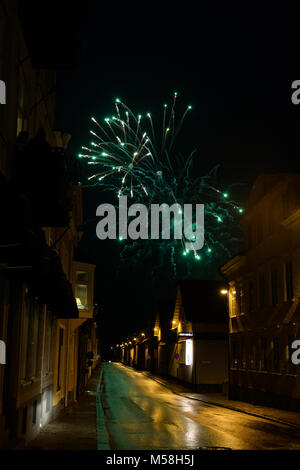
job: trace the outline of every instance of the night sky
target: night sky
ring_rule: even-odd
[[[58,73],[58,85],[56,127],[73,134],[68,150],[75,155],[89,142],[90,117],[104,118],[114,111],[114,98],[119,97],[138,113],[161,113],[163,103],[171,99],[174,91],[178,91],[178,107],[184,109],[188,103],[193,105],[178,142],[179,149],[186,154],[197,147],[199,153],[197,170],[204,174],[219,163],[219,183],[222,190],[234,183],[240,183],[235,188],[233,196],[243,204],[255,180],[262,172],[299,171],[299,146],[300,107],[291,103],[291,82],[300,78],[299,63],[299,14],[295,10],[259,3],[255,6],[242,3],[221,6],[214,2],[200,2],[185,2],[175,7],[175,2],[165,2],[159,6],[153,2],[115,2],[89,1],[89,20],[82,25],[80,33],[82,45],[79,68]],[[174,283],[169,280],[167,275],[161,279],[160,288],[155,290],[151,275],[151,266],[142,264],[118,271],[119,249],[113,241],[101,242],[95,235],[96,220],[95,215],[96,208],[103,200],[104,194],[93,188],[84,188],[84,234],[80,249],[84,256],[97,264],[95,298],[101,308],[100,320],[102,331],[114,332],[113,338],[116,342],[145,326],[159,298],[170,298],[174,293]],[[205,278],[206,272],[198,276]]]

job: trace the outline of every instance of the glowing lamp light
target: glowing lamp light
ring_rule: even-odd
[[[236,290],[232,290],[232,294],[235,295],[236,294]]]
[[[81,303],[81,299],[80,298],[76,298],[76,302],[78,309],[84,309],[84,305]]]
[[[186,345],[185,356],[185,364],[187,365],[191,365],[192,363],[193,344],[193,341],[191,340],[186,340],[185,345]]]
[[[144,337],[146,335],[144,333],[140,333],[142,334],[140,335]]]
[[[225,295],[229,292],[228,291],[227,289],[223,289],[219,292],[223,295]]]

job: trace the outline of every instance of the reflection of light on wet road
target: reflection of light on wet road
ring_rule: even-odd
[[[174,394],[165,387],[148,377],[128,367],[118,364],[105,364],[104,377],[104,387],[102,397],[107,429],[110,435],[112,449],[195,449],[205,447],[222,447],[236,449],[300,449],[300,432],[294,429],[241,413],[207,404]]]

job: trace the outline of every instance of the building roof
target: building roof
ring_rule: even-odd
[[[165,326],[169,326],[172,319],[173,314],[175,305],[175,299],[170,299],[172,300],[168,300],[160,301],[157,306],[157,313],[159,316],[160,325],[161,327]]]
[[[227,322],[228,313],[227,300],[227,296],[219,293],[221,289],[227,288],[225,281],[199,280],[187,280],[179,282],[179,285],[182,297],[182,304],[185,314],[186,320],[197,323],[223,323]]]
[[[256,180],[251,190],[246,203],[246,208],[245,215],[266,195],[272,191],[277,185],[289,181],[296,181],[297,184],[299,184],[300,177],[300,173],[290,173],[283,172],[279,173],[273,173],[261,174]]]

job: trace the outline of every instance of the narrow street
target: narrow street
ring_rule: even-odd
[[[106,429],[109,435],[110,446],[114,450],[181,449],[222,448],[237,450],[291,449],[300,449],[300,430],[281,424],[274,423],[264,419],[186,398],[175,394],[152,379],[141,373],[117,363],[104,363],[104,381],[101,396],[101,400],[104,411]]]

